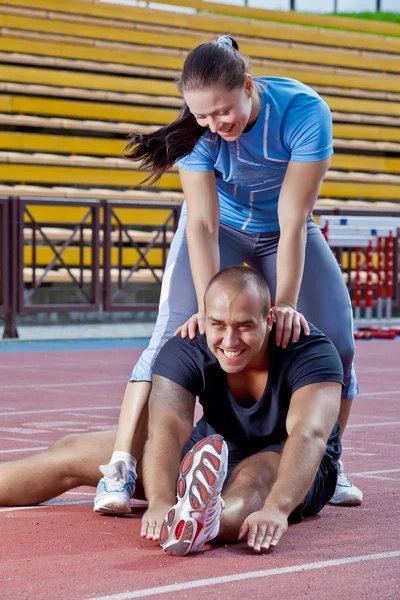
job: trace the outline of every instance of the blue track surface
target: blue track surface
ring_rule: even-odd
[[[52,341],[45,340],[41,341],[0,341],[0,352],[44,352],[63,351],[86,350],[121,349],[130,348],[134,349],[139,348],[145,348],[148,344],[149,338],[135,338],[133,339],[100,339]]]

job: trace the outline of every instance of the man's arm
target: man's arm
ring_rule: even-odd
[[[195,403],[195,396],[181,386],[161,376],[153,375],[152,388],[149,404],[149,431],[143,459],[143,469],[145,494],[150,506],[143,517],[141,536],[150,539],[158,539],[163,519],[171,506],[175,505],[176,497],[176,484],[178,476],[182,449],[190,437],[193,426]]]
[[[304,499],[314,480],[320,463],[324,455],[328,438],[337,419],[339,411],[342,385],[335,382],[323,382],[312,384],[299,389],[292,396],[286,422],[288,437],[282,455],[276,480],[268,497],[266,504],[275,505],[288,516]]]
[[[250,515],[243,524],[239,537],[241,539],[248,535],[248,545],[256,550],[265,550],[276,545],[287,528],[289,515],[304,499],[315,478],[318,468],[326,449],[326,443],[338,416],[342,385],[336,382],[321,382],[304,386],[293,393],[286,422],[288,436],[280,461],[277,478],[262,510]]]

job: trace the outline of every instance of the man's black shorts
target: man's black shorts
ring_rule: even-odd
[[[289,516],[289,522],[300,522],[303,518],[313,516],[319,513],[322,508],[327,504],[334,494],[337,480],[338,469],[338,465],[329,455],[325,454],[321,462],[313,483],[304,500]],[[259,452],[273,452],[282,453],[284,442],[266,447],[260,450],[254,451],[246,450],[226,440],[229,450],[227,475],[224,484],[225,488],[236,466],[245,459]],[[182,453],[182,459],[191,449],[196,443],[208,436],[216,433],[214,429],[207,424],[209,429],[209,432],[199,431],[195,426],[190,438],[184,447]]]

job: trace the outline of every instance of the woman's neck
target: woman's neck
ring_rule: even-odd
[[[250,116],[247,125],[247,127],[251,127],[256,121],[259,115],[261,108],[261,98],[257,88],[254,85],[252,93],[252,106]]]

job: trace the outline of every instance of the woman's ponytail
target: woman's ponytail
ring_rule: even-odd
[[[130,138],[129,142],[125,149],[124,153],[125,157],[134,161],[140,161],[141,169],[150,170],[150,174],[142,183],[147,182],[154,184],[160,179],[164,172],[173,166],[176,161],[190,153],[206,129],[200,126],[186,105],[185,105],[180,116],[175,121],[168,125],[160,128],[149,134],[133,134]]]

